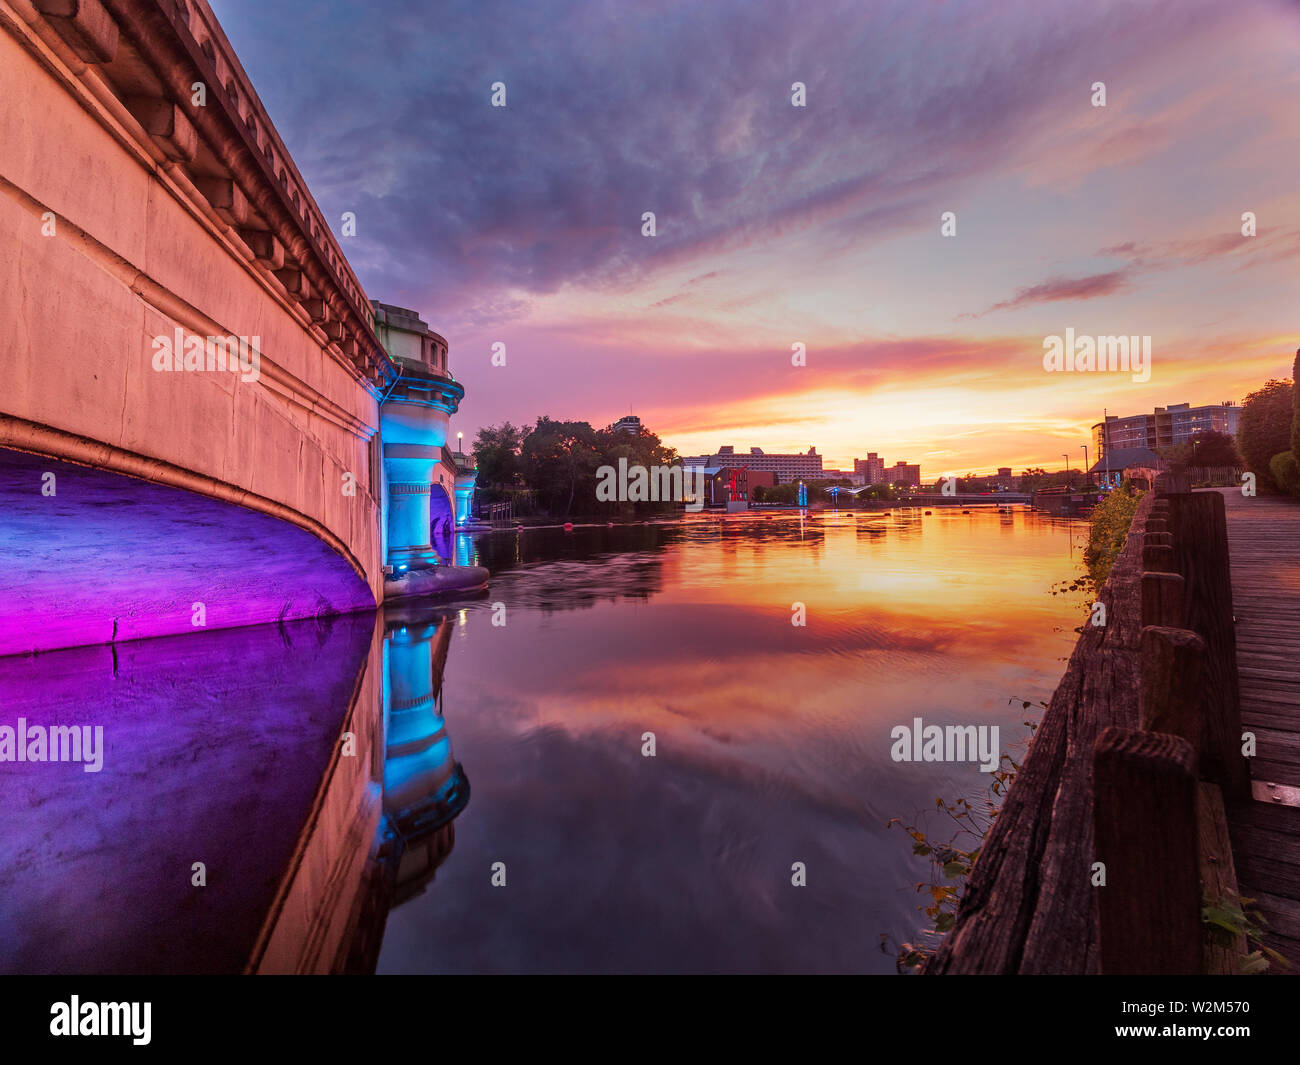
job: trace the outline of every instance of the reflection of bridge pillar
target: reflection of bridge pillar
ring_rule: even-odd
[[[433,468],[440,456],[439,448],[416,444],[385,444],[384,459],[388,485],[388,564],[397,567],[421,568],[435,563],[436,559],[430,540],[430,481]]]
[[[387,654],[388,716],[383,805],[389,832],[400,845],[393,855],[396,860],[394,906],[423,888],[446,853],[445,841],[434,833],[454,818],[468,801],[469,784],[460,765],[455,760],[444,720],[437,704],[452,627],[451,622],[437,617],[413,617],[404,625],[390,614]]]

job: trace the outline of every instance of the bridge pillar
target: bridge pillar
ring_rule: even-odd
[[[457,527],[464,526],[470,521],[472,500],[476,482],[477,472],[476,468],[468,470],[458,470],[455,479],[455,522]]]
[[[431,542],[430,502],[432,472],[440,458],[440,449],[428,445],[408,444],[385,444],[384,461],[388,487],[388,564],[397,569],[419,569],[436,564],[436,555]]]
[[[447,342],[427,326],[415,311],[375,302],[376,331],[401,375],[380,408],[381,433],[387,486],[386,526],[388,538],[386,563],[397,572],[426,569],[450,558],[450,544],[435,546],[431,524],[443,525],[443,515],[432,513],[431,494],[457,474],[446,446],[450,419],[464,395],[464,389],[447,371]],[[442,507],[450,525],[450,500]]]

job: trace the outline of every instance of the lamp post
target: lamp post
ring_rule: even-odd
[[[1087,473],[1089,467],[1088,456],[1088,445],[1081,445],[1082,449],[1084,450],[1085,456],[1084,472]]]

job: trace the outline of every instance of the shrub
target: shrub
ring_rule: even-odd
[[[1130,482],[1126,481],[1122,486],[1111,493],[1093,509],[1090,521],[1089,542],[1084,554],[1084,560],[1095,589],[1100,591],[1126,541],[1134,514],[1143,493],[1133,492]]]
[[[1270,472],[1273,480],[1279,490],[1300,499],[1300,464],[1297,460],[1295,453],[1291,451],[1283,451],[1274,456],[1270,463]]]

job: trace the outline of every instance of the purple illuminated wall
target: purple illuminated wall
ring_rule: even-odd
[[[199,631],[193,622],[195,602],[204,604],[208,630],[371,609],[376,605],[367,585],[344,558],[307,531],[282,520],[184,490],[0,448],[0,655]],[[54,473],[55,495],[42,495],[45,473]]]

